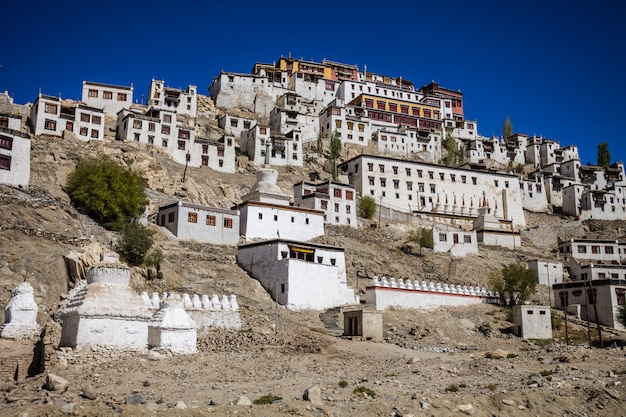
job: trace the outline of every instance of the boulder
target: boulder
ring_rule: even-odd
[[[54,374],[49,373],[46,379],[45,388],[50,391],[59,392],[57,393],[62,393],[66,391],[70,384],[67,380],[61,377]]]
[[[321,388],[319,384],[315,384],[305,390],[303,396],[303,400],[308,401],[314,404],[321,404],[323,403],[321,393]]]

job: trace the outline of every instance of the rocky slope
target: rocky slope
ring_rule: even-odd
[[[159,152],[128,142],[84,143],[70,139],[37,138],[33,140],[31,188],[23,190],[0,186],[0,305],[5,306],[14,287],[24,279],[34,285],[40,324],[45,325],[43,373],[15,382],[3,372],[0,415],[226,415],[443,416],[458,414],[489,415],[623,415],[626,408],[626,357],[621,349],[588,349],[585,327],[570,327],[570,336],[576,344],[565,347],[561,329],[555,342],[546,346],[520,340],[510,335],[511,324],[497,307],[485,305],[469,308],[442,308],[435,311],[390,310],[384,313],[385,342],[377,342],[331,337],[316,312],[291,312],[276,306],[265,291],[235,264],[236,249],[175,240],[154,225],[156,244],[165,251],[164,280],[146,281],[140,267],[132,270],[132,285],[136,290],[234,294],[238,297],[245,329],[240,332],[213,332],[199,335],[198,355],[174,356],[160,352],[132,352],[98,348],[78,350],[57,349],[60,329],[52,314],[73,283],[69,280],[63,258],[72,252],[84,253],[95,262],[98,252],[113,248],[117,237],[74,209],[62,189],[66,177],[81,157],[105,155],[145,175],[152,209],[181,197],[198,203],[230,207],[254,184],[254,167],[239,157],[237,174],[224,174],[205,169],[190,169],[183,183],[183,168]],[[576,222],[557,216],[528,213],[522,248],[514,251],[481,246],[479,255],[455,260],[425,249],[422,257],[402,252],[409,230],[406,224],[383,224],[378,229],[363,221],[360,229],[331,226],[318,242],[345,247],[349,282],[362,296],[368,281],[360,277],[385,274],[395,277],[444,280],[484,286],[488,272],[514,261],[524,261],[538,257],[556,259],[556,235],[581,236],[592,232],[614,237],[624,236],[624,223]],[[313,154],[303,169],[280,169],[279,186],[290,193],[292,184],[308,177],[308,172],[323,170]],[[11,366],[4,359],[20,354],[32,356],[34,344],[0,341],[0,370]],[[56,374],[69,382],[67,388],[45,389],[47,375]],[[248,405],[244,397],[254,400],[270,393],[283,398],[271,405]],[[624,343],[624,333],[605,334],[617,347]],[[488,359],[484,355],[497,349],[506,351],[501,359]],[[534,298],[547,303],[547,288],[540,288]],[[218,111],[206,105],[207,120]],[[305,389],[310,388],[311,401],[302,400]],[[353,392],[361,386],[371,394]]]

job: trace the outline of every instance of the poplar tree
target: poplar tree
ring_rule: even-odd
[[[512,123],[509,116],[507,115],[504,120],[502,124],[502,136],[505,142],[510,136],[514,134],[513,124]]]
[[[333,181],[336,181],[338,176],[337,163],[338,158],[340,157],[342,144],[341,145],[341,140],[339,134],[335,131],[331,137],[330,142],[330,154],[331,170],[332,168],[331,174]]]
[[[609,151],[608,144],[607,142],[602,142],[598,144],[597,151],[597,165],[603,167],[607,167],[610,165],[611,161],[611,156]]]

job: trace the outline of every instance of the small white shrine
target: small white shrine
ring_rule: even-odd
[[[91,344],[113,346],[131,346],[139,348],[147,348],[148,340],[148,329],[147,322],[153,314],[138,294],[129,287],[130,269],[119,261],[119,256],[114,253],[102,254],[100,264],[90,268],[87,272],[87,283],[76,287],[69,295],[66,305],[61,311],[59,315],[62,322],[62,330],[60,346],[78,347]]]
[[[8,339],[26,339],[38,336],[41,332],[41,328],[36,322],[37,317],[38,307],[34,299],[34,292],[32,286],[26,282],[21,282],[12,292],[12,297],[5,309],[5,322],[0,331],[0,337]]]
[[[196,353],[197,330],[196,324],[187,313],[184,308],[183,299],[179,294],[172,293],[168,295],[167,299],[161,303],[161,307],[148,322],[148,344],[150,348],[165,348],[178,353]]]

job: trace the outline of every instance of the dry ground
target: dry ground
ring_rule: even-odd
[[[275,305],[267,293],[235,264],[236,249],[177,241],[156,228],[156,244],[165,251],[164,281],[145,281],[141,268],[132,268],[132,286],[138,291],[178,291],[237,295],[245,326],[241,332],[213,332],[199,335],[198,354],[181,356],[149,351],[130,352],[102,348],[77,350],[58,349],[59,326],[51,317],[70,286],[63,257],[72,251],[91,253],[113,247],[116,237],[73,209],[61,185],[80,157],[106,155],[146,175],[152,208],[181,197],[200,203],[229,207],[254,184],[254,169],[241,157],[237,174],[221,174],[205,169],[191,169],[183,185],[182,168],[157,151],[150,152],[132,144],[114,142],[84,144],[68,140],[35,138],[33,142],[32,187],[24,191],[0,186],[0,305],[7,305],[11,289],[25,279],[33,285],[39,309],[39,322],[45,325],[45,369],[41,374],[16,382],[10,377],[1,380],[0,415],[27,416],[72,414],[90,416],[110,415],[305,416],[441,416],[471,414],[477,416],[626,415],[626,356],[621,348],[588,349],[585,327],[570,328],[570,337],[576,339],[575,345],[565,346],[561,330],[554,343],[545,346],[513,337],[505,313],[489,305],[461,308],[443,308],[434,311],[391,310],[384,313],[385,341],[379,342],[332,337],[324,327],[317,312],[291,312],[279,307],[278,334],[275,328]],[[405,224],[385,224],[375,230],[365,222],[359,230],[333,226],[317,241],[346,248],[348,282],[363,297],[368,280],[355,278],[376,274],[415,279],[437,279],[484,286],[488,272],[511,262],[538,258],[558,259],[549,244],[560,230],[571,233],[617,233],[624,228],[619,224],[604,229],[557,216],[528,213],[527,220],[533,232],[524,233],[524,246],[513,251],[481,246],[479,255],[457,260],[425,250],[422,257],[401,252],[409,230]],[[301,169],[281,169],[280,186],[287,192],[310,171],[321,171],[320,164],[312,163]],[[20,354],[28,356],[34,345],[0,340],[0,370],[4,359]],[[67,391],[60,393],[43,389],[47,373],[57,374],[70,382]],[[236,405],[241,395],[253,400],[270,393],[283,398],[272,405]],[[302,400],[304,390],[316,384],[322,388],[322,403],[316,404]],[[502,359],[487,359],[484,353],[503,348],[510,356]],[[626,338],[622,332],[604,335],[621,345]],[[547,288],[540,288],[534,298],[547,303]],[[366,397],[353,392],[359,386],[374,391]],[[125,404],[133,394],[139,405]],[[187,409],[175,407],[183,401]]]

